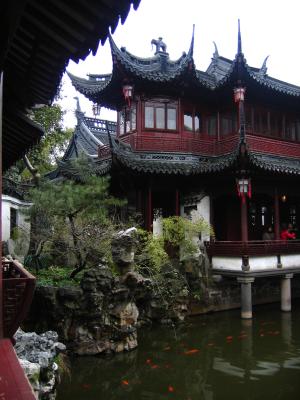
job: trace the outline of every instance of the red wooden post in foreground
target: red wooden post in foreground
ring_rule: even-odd
[[[32,388],[29,383],[19,362],[10,340],[8,339],[0,339],[0,396],[1,400],[35,400],[35,397]]]

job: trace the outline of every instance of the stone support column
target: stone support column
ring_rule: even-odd
[[[254,278],[250,277],[238,277],[237,280],[241,285],[241,318],[246,319],[251,319],[252,317],[252,294],[251,285],[254,281]]]
[[[292,328],[291,313],[289,312],[285,312],[281,313],[281,334],[283,341],[287,346],[291,346],[292,344]]]
[[[292,311],[291,310],[291,279],[293,276],[293,274],[287,274],[281,278],[281,311],[288,312]]]

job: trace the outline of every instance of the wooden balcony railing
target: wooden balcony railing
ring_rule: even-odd
[[[177,134],[155,133],[149,134],[144,133],[142,134],[133,134],[120,138],[123,142],[130,144],[132,149],[139,151],[177,152],[194,154],[215,155],[219,155],[229,153],[237,146],[238,140],[238,135],[231,135],[220,140],[215,140],[215,138],[203,139],[205,138],[185,137],[181,137]]]
[[[29,309],[33,297],[35,286],[35,277],[28,272],[20,263],[15,260],[9,260],[3,259],[2,262],[3,296],[3,321],[4,337],[11,339],[24,319]]]
[[[194,154],[209,155],[220,155],[230,153],[237,147],[239,136],[236,132],[218,139],[214,136],[203,135],[199,134],[199,136],[175,133],[171,134],[167,132],[143,132],[141,133],[133,133],[120,137],[120,141],[130,144],[132,148],[137,151],[177,152]],[[300,143],[286,140],[282,138],[267,137],[258,133],[253,133],[247,130],[246,138],[250,149],[256,152],[300,158]]]
[[[300,254],[300,240],[291,240],[287,241],[277,240],[271,241],[250,241],[246,242],[236,241],[217,241],[205,242],[207,253],[209,257],[216,256],[234,257],[253,256],[287,255],[292,254]]]

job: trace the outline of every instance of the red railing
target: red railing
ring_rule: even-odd
[[[215,138],[209,139],[198,138],[185,136],[186,137],[181,137],[177,134],[153,133],[149,134],[136,134],[136,133],[120,138],[120,140],[131,145],[132,149],[139,151],[175,152],[208,155],[219,155],[229,153],[237,146],[238,140],[238,135],[231,135],[218,141]]]
[[[29,309],[35,289],[35,277],[28,272],[20,263],[15,260],[7,260],[5,258],[2,262],[3,295],[3,318],[4,336],[11,339],[24,319]]]
[[[205,242],[207,253],[209,257],[216,256],[238,257],[247,256],[260,256],[275,255],[300,254],[300,240],[291,240],[289,241],[275,240],[273,241],[250,241],[246,242],[236,241],[217,241]]]

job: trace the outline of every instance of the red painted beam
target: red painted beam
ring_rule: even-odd
[[[0,396],[1,400],[35,400],[35,396],[27,378],[22,369],[12,345],[11,341],[8,339],[1,339],[0,343]]]

